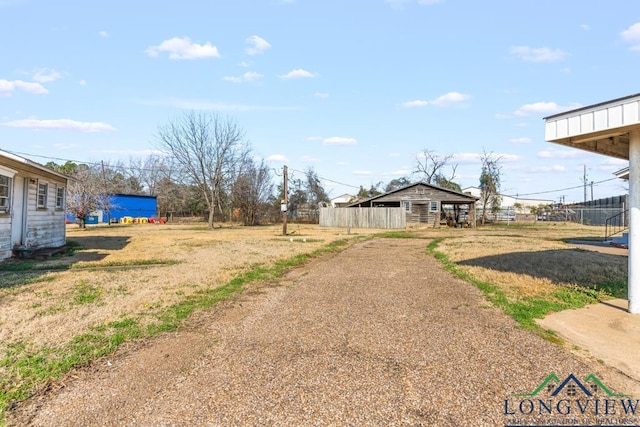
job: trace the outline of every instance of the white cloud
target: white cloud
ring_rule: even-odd
[[[288,161],[287,157],[283,155],[279,154],[275,154],[267,157],[266,160],[270,162],[278,162],[283,163]]]
[[[37,70],[33,76],[33,80],[40,83],[47,83],[52,82],[60,78],[61,74],[55,70],[47,68],[43,68],[38,70]]]
[[[99,35],[102,37],[106,38],[109,37],[109,33],[107,31],[103,30],[101,31],[99,31]]]
[[[411,170],[407,169],[400,169],[395,171],[383,173],[383,176],[406,176],[411,174],[412,172]]]
[[[571,104],[568,106],[561,106],[553,102],[535,102],[537,103],[526,104],[517,109],[514,114],[518,116],[524,116],[544,114],[548,114],[548,115],[570,110],[575,109],[581,107],[581,104]]]
[[[465,101],[471,97],[469,95],[458,92],[449,92],[431,101],[431,104],[442,107],[447,106]]]
[[[423,5],[432,5],[440,2],[442,0],[418,0],[418,4]]]
[[[319,159],[310,156],[306,156],[306,155],[301,157],[301,161],[304,163],[318,163],[319,161]]]
[[[563,149],[565,150],[551,148],[551,149],[544,150],[537,153],[538,158],[562,159],[571,159],[581,157],[583,156],[583,152],[573,149]]]
[[[631,25],[625,30],[621,32],[621,36],[623,40],[631,45],[630,50],[640,50],[640,22]]]
[[[78,144],[66,143],[57,143],[53,145],[53,146],[58,149],[72,149],[82,147]]]
[[[528,137],[520,137],[518,138],[513,138],[509,140],[510,143],[517,144],[527,144],[532,142],[532,139]]]
[[[346,137],[329,137],[331,138],[327,138],[323,139],[323,145],[331,146],[334,145],[356,145],[358,141],[354,138]]]
[[[428,105],[428,101],[420,100],[414,100],[412,101],[407,101],[401,104],[404,108],[424,107],[424,106]]]
[[[336,161],[336,165],[341,166],[347,166],[348,164],[348,162],[342,161],[338,161],[337,163]]]
[[[22,120],[17,120],[0,123],[1,126],[19,128],[23,128],[43,130],[66,130],[79,131],[89,133],[93,133],[109,131],[115,131],[116,129],[111,125],[101,122],[81,122],[69,119],[42,120],[32,119],[26,119]]]
[[[256,35],[247,38],[245,41],[249,46],[245,50],[246,53],[251,56],[262,54],[272,46],[264,39]]]
[[[509,119],[511,118],[511,115],[499,113],[496,113],[495,116],[495,118],[500,120]]]
[[[323,99],[326,99],[330,97],[330,94],[325,92],[316,92],[314,95],[315,97]]]
[[[537,48],[533,48],[526,46],[518,46],[511,49],[511,54],[518,56],[524,61],[537,62],[550,62],[562,60],[566,57],[566,53],[559,49],[553,50],[547,47]]]
[[[621,169],[629,166],[629,161],[615,158],[607,158],[602,161],[598,167],[598,170],[605,172],[612,173],[616,172]]]
[[[230,81],[236,83],[249,82],[258,80],[264,77],[265,76],[261,74],[256,72],[247,72],[240,76],[231,76],[223,77],[223,80],[228,81]]]
[[[402,156],[400,155],[402,154],[395,152],[391,153],[389,153],[389,157],[394,157],[394,158]]]
[[[354,175],[363,176],[367,176],[372,174],[372,172],[368,170],[355,170],[352,172]]]
[[[84,80],[80,80],[79,83],[79,85],[84,86],[88,83]]]
[[[580,28],[585,31],[589,31],[591,29],[589,24],[582,24],[581,23]]]
[[[528,169],[528,172],[535,173],[543,173],[560,172],[564,172],[566,171],[566,167],[562,165],[554,165],[550,166],[545,166],[533,167]]]
[[[480,163],[481,159],[482,153],[476,153],[463,152],[459,153],[454,153],[452,160],[453,163],[468,164],[476,163]],[[497,158],[499,158],[499,162],[513,162],[521,160],[523,158],[519,155],[506,153],[491,153]]]
[[[311,78],[316,77],[316,74],[310,72],[302,69],[295,69],[285,74],[280,76],[280,78],[287,79],[307,78]]]
[[[203,45],[191,41],[189,37],[178,38],[178,36],[164,41],[159,45],[150,47],[145,51],[149,56],[156,57],[163,52],[169,53],[169,58],[174,60],[181,59],[196,59],[213,57],[218,59],[220,56],[217,47],[208,42]]]
[[[242,62],[238,63],[238,66],[245,68],[247,68],[251,66],[252,65],[250,61],[240,61]]]
[[[627,160],[620,159],[614,158],[605,158],[601,163],[601,165],[612,166],[618,167],[621,168],[627,167],[629,165],[629,161]]]
[[[12,81],[0,79],[0,96],[10,96],[15,90],[19,89],[25,92],[42,95],[43,94],[48,94],[49,92],[46,88],[39,83],[30,82],[26,82],[21,80],[14,80]]]

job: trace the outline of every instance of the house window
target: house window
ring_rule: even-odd
[[[45,183],[38,182],[37,187],[37,207],[40,208],[46,208],[47,206],[48,185],[49,184]]]
[[[429,211],[432,212],[438,212],[439,210],[439,202],[437,201],[431,201],[429,207]]]
[[[404,207],[406,212],[410,212],[411,210],[411,202],[409,201],[404,201],[403,204],[404,202]]]
[[[4,213],[5,214],[9,212],[10,203],[11,187],[11,183],[12,179],[7,176],[0,175],[0,214]]]
[[[60,210],[64,209],[65,189],[64,187],[60,186],[56,186],[56,209]]]

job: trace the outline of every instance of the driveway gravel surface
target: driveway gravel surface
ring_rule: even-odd
[[[381,239],[359,242],[341,253],[322,257],[292,271],[279,283],[250,290],[233,300],[197,316],[180,332],[167,334],[132,347],[72,373],[57,386],[16,406],[8,415],[10,425],[65,426],[185,426],[270,425],[313,426],[418,425],[506,425],[505,398],[535,389],[551,372],[563,378],[572,373],[581,379],[592,373],[613,388],[631,386],[620,373],[604,365],[582,358],[523,329],[499,310],[490,306],[475,287],[448,274],[426,250],[428,241],[417,239]]]

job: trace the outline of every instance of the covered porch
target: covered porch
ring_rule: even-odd
[[[640,94],[636,94],[545,117],[545,139],[550,142],[630,161],[628,174],[629,186],[629,248],[628,271],[628,312],[640,315]]]

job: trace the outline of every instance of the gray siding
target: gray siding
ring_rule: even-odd
[[[0,165],[7,169],[12,177],[12,189],[9,202],[9,214],[0,214],[0,260],[10,257],[14,249],[31,249],[63,246],[66,242],[66,231],[64,206],[56,209],[56,188],[65,188],[67,184],[67,178],[29,160],[4,155],[0,154]],[[37,194],[38,182],[47,183],[47,198],[45,206],[37,207]]]
[[[338,227],[345,228],[349,227],[356,228],[406,229],[406,218],[403,208],[320,208],[320,225],[328,227]]]
[[[12,247],[11,242],[11,219],[10,215],[0,214],[0,260],[11,256],[11,251]]]
[[[38,178],[29,181],[28,196],[26,238],[23,246],[29,248],[54,247],[63,246],[66,242],[65,238],[66,232],[64,210],[60,210],[55,208],[56,198],[56,185],[64,186],[63,182],[50,179]],[[47,203],[45,208],[37,208],[37,190],[38,182],[48,184]]]

